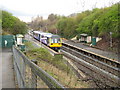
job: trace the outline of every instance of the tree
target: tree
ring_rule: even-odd
[[[57,15],[51,14],[48,16],[48,20],[50,20],[52,22],[57,19]]]
[[[57,28],[59,32],[60,35],[66,38],[70,38],[74,37],[76,33],[75,30],[76,26],[75,28],[76,23],[74,18],[63,18],[59,20],[57,24]]]
[[[10,34],[19,34],[19,33],[23,34],[27,33],[27,27],[26,23],[23,22],[18,19],[17,17],[13,16],[12,15],[12,14],[6,11],[3,11],[2,9],[2,25],[3,33],[6,32]]]
[[[120,30],[119,28],[118,30],[119,25],[119,21],[118,20],[120,17],[119,13],[120,13],[118,9],[119,3],[114,5],[113,6],[108,8],[108,9],[100,18],[100,23],[98,24],[99,28],[99,34],[100,36],[107,35],[109,36],[109,33],[112,32],[113,33],[113,37],[118,38],[120,37],[119,29]]]

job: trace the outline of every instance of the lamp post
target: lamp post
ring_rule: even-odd
[[[112,47],[112,32],[110,32],[110,47]]]

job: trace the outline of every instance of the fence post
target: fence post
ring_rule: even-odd
[[[35,75],[34,70],[31,69],[32,73],[32,82],[33,82],[31,86],[33,87],[31,88],[37,88],[37,75]],[[31,61],[37,65],[37,60],[31,60]]]

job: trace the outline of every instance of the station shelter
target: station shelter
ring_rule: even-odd
[[[80,36],[79,41],[85,43],[87,43],[87,37],[88,35],[84,33],[82,34],[80,34]]]

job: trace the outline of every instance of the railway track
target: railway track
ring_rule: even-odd
[[[118,87],[120,88],[120,62],[118,62],[108,58],[102,56],[88,51],[66,43],[63,43],[63,45],[61,49],[61,53],[62,51],[63,53],[66,57],[71,58],[73,62],[78,68],[79,69],[92,79],[99,87]]]
[[[63,54],[65,56],[71,59],[72,59],[72,61],[76,66],[79,70],[87,76],[89,76],[89,79],[87,80],[93,80],[95,84],[99,87],[105,88],[108,87],[119,87],[120,89],[120,83],[119,85],[120,79],[120,62],[118,62],[108,58],[102,56],[94,53],[92,52],[90,52],[81,48],[79,48],[75,46],[65,43],[61,44],[63,45],[61,49],[61,51]],[[53,55],[59,54],[59,53],[52,50],[47,47],[48,46],[42,45],[43,47],[48,48],[49,51],[53,53]],[[39,43],[38,41],[34,39],[33,41]],[[82,77],[81,75],[80,77]]]

